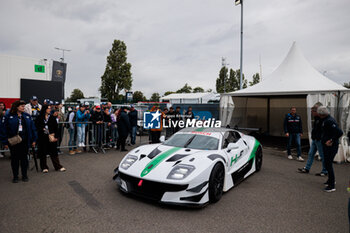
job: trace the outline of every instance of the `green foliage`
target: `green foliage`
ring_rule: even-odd
[[[206,92],[210,92],[214,91],[210,88],[206,90]]]
[[[174,93],[176,92],[170,91],[166,91],[163,96],[166,96]]]
[[[204,93],[205,92],[203,88],[199,87],[195,87],[193,90],[193,93]]]
[[[342,85],[346,88],[350,89],[350,82],[348,83],[344,83],[344,85]]]
[[[236,91],[240,89],[240,71],[239,69],[235,71],[232,69],[230,69],[229,77],[228,74],[228,68],[224,67],[222,67],[220,71],[219,76],[216,80],[216,89],[217,93],[231,92]],[[243,82],[242,89],[247,88],[247,81],[243,73]]]
[[[77,88],[73,90],[69,98],[66,99],[67,102],[77,102],[78,99],[80,99],[84,98],[84,94],[83,93],[80,89]]]
[[[131,64],[127,62],[127,48],[124,42],[119,40],[114,40],[112,47],[107,58],[107,62],[104,74],[101,78],[101,85],[99,89],[102,98],[106,98],[111,101],[120,99],[119,91],[123,90],[130,90],[132,86]]]
[[[141,91],[135,91],[133,94],[133,102],[136,103],[140,101],[146,101],[146,97],[144,95]]]
[[[150,99],[151,102],[159,102],[160,97],[159,93],[153,93]]]
[[[176,91],[176,93],[191,93],[192,91],[192,87],[191,87],[186,83],[182,88]]]
[[[260,77],[259,73],[257,73],[253,75],[253,81],[249,82],[249,86],[252,86],[260,82]]]
[[[219,73],[219,77],[216,80],[216,92],[218,93],[222,93],[227,92],[226,89],[225,83],[226,84],[228,80],[228,76],[227,78],[228,69],[225,66],[223,67],[222,67]]]

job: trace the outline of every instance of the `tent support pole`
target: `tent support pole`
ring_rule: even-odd
[[[268,97],[267,100],[267,132],[269,136],[270,134],[270,97]]]

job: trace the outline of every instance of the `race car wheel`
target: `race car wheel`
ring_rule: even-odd
[[[255,160],[256,172],[260,171],[262,166],[263,155],[261,146],[259,146],[256,152]]]
[[[209,180],[209,201],[212,203],[214,203],[220,200],[222,196],[223,192],[224,178],[224,166],[221,164],[223,163],[218,163],[213,167]]]

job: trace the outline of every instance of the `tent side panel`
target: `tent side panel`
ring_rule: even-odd
[[[289,113],[292,106],[297,107],[297,114],[301,116],[303,127],[303,138],[308,138],[308,134],[307,113],[307,106],[305,97],[289,97],[285,98],[277,97],[270,97],[270,113],[271,111],[269,122],[270,120],[270,135],[275,136],[284,136],[284,132],[283,125],[285,115]]]
[[[235,106],[235,108],[233,112],[232,119],[230,124],[232,127],[237,126],[240,128],[259,128],[263,133],[267,131],[267,98],[251,97],[233,97],[233,101]]]

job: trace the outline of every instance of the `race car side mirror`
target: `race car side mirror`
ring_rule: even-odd
[[[159,138],[159,139],[161,143],[165,142],[165,136],[164,135]]]
[[[240,147],[235,143],[229,143],[227,147],[227,152],[230,152],[232,150],[237,149]]]

